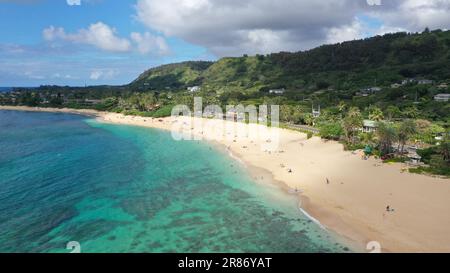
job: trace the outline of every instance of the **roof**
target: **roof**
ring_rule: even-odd
[[[368,120],[364,120],[363,125],[365,126],[363,127],[368,127],[377,128],[378,126],[376,121]]]

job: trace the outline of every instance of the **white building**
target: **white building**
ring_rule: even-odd
[[[370,94],[378,93],[378,92],[382,91],[382,88],[378,87],[372,87],[368,88],[365,88],[360,90],[360,93],[362,96],[366,96]]]
[[[285,93],[285,89],[284,88],[282,89],[274,89],[269,91],[270,95],[271,94],[281,95]]]
[[[418,84],[423,85],[430,85],[434,83],[434,81],[426,79],[421,79],[423,80],[418,80]]]
[[[192,87],[188,87],[187,90],[191,93],[195,93],[200,91],[201,89],[201,87],[199,86],[194,86]]]
[[[450,99],[450,94],[437,94],[434,98],[435,101],[442,102],[448,102]]]
[[[363,123],[363,132],[367,133],[371,133],[376,131],[378,129],[378,125],[376,121],[368,120],[364,120]]]
[[[372,93],[376,93],[381,91],[383,89],[379,87],[371,87],[370,90]]]
[[[417,81],[414,79],[409,78],[411,79],[406,79],[402,81],[402,85],[405,85],[414,83]]]

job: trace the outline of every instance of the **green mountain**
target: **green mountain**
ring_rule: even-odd
[[[325,45],[311,50],[294,53],[281,52],[267,55],[247,56],[235,58],[223,58],[215,62],[188,62],[166,65],[151,69],[145,72],[130,85],[141,90],[173,90],[184,89],[190,86],[202,86],[202,89],[219,93],[230,91],[242,92],[247,94],[266,91],[275,88],[285,88],[290,91],[300,91],[329,88],[342,89],[361,88],[365,86],[388,85],[406,78],[426,78],[432,80],[450,79],[450,31],[437,31],[428,31],[418,34],[397,33],[360,40],[352,41],[331,45]]]
[[[209,68],[214,63],[201,61],[196,62],[187,62],[165,65],[150,69],[141,74],[137,79],[130,84],[131,86],[139,89],[154,90],[174,89],[178,89],[190,86],[201,84],[203,80],[202,76],[205,70]]]

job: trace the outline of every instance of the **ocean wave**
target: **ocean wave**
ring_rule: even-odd
[[[298,208],[301,212],[303,214],[309,219],[316,224],[321,228],[324,230],[326,230],[326,227],[321,224],[321,222],[312,216],[302,208],[301,202],[300,201]]]

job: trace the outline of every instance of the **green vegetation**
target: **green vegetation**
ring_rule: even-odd
[[[331,140],[339,140],[340,138],[343,134],[343,129],[340,123],[334,122],[329,122],[325,123],[322,123],[320,126],[320,136],[323,138]]]
[[[421,150],[418,151],[418,154],[422,157],[422,161],[430,167],[420,167],[412,172],[426,172],[438,175],[450,176],[450,139],[445,139],[440,145]]]

